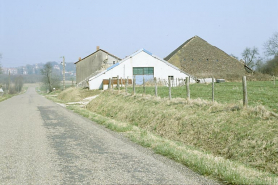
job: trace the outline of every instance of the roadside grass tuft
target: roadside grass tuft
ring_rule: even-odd
[[[9,94],[5,94],[1,96],[0,97],[0,102],[1,102],[14,96],[14,95]]]
[[[21,92],[14,94],[10,94],[4,93],[4,94],[0,96],[0,102],[1,102],[10,98],[17,95],[25,93],[28,88],[29,87],[24,86],[21,91]]]

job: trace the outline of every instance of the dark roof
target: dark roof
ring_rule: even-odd
[[[87,58],[88,57],[89,57],[100,51],[104,52],[109,55],[116,58],[116,59],[121,60],[121,59],[117,57],[114,55],[113,55],[106,51],[101,49],[98,49],[98,50],[89,55],[78,61],[73,64],[76,64],[81,61]]]
[[[196,35],[196,36],[193,37],[189,39],[185,42],[172,52],[166,57],[163,59],[167,61],[176,53],[187,44],[192,40],[196,38],[198,38],[212,46],[222,52],[226,55],[230,57],[231,57],[231,56],[222,50],[217,47],[210,44],[205,40]],[[234,58],[236,60],[239,62],[239,60]]]
[[[167,56],[163,59],[167,61],[175,54],[175,53],[179,51],[182,47],[188,43],[193,39],[198,36],[195,36],[189,39],[181,45]]]

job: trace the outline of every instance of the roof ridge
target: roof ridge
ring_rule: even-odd
[[[195,36],[189,39],[176,49],[172,52],[166,57],[163,59],[168,61],[169,60],[170,60],[171,57],[178,51],[191,41],[195,38],[198,38],[202,40],[211,46],[219,50],[225,54],[226,55],[233,59],[234,59],[239,62],[240,62],[239,60],[233,57],[232,57],[224,51],[221,49],[211,44],[202,38],[196,35]]]
[[[118,57],[102,49],[99,49],[89,55],[74,63],[75,64],[76,64],[81,61],[89,57],[90,56],[91,56],[99,51],[102,51],[109,55],[114,57],[118,59],[119,60],[120,60],[122,59]]]
[[[163,59],[167,61],[170,60],[171,57],[178,51],[182,48],[183,48],[183,46],[187,44],[192,40],[198,37],[199,39],[200,37],[199,38],[196,34],[196,36],[192,37],[184,42],[184,43],[177,48],[167,56]]]

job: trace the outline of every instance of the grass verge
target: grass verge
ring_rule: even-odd
[[[188,145],[194,146],[214,154],[216,156],[220,156],[230,160],[237,161],[246,165],[278,175],[278,139],[277,135],[278,131],[278,118],[262,106],[244,108],[240,105],[234,104],[220,104],[198,99],[194,100],[176,99],[169,100],[147,96],[142,97],[142,95],[133,96],[114,93],[106,91],[88,104],[87,109],[91,111],[116,120],[129,123],[159,135],[170,140],[179,141]]]
[[[25,86],[21,89],[23,90],[19,93],[13,94],[4,94],[1,96],[0,97],[0,102],[1,102],[14,96],[25,93],[28,88],[28,87]]]
[[[0,102],[1,102],[14,96],[14,93],[13,95],[9,94],[5,94],[1,96],[0,97]]]
[[[223,182],[227,184],[277,184],[278,180],[277,176],[269,173],[260,171],[256,169],[248,167],[242,164],[232,161],[226,159],[222,157],[217,157],[210,153],[204,152],[204,151],[191,146],[186,145],[183,143],[163,138],[160,136],[150,132],[148,130],[135,126],[131,124],[114,120],[100,115],[79,107],[80,106],[68,106],[68,109],[72,110],[77,113],[94,121],[114,131],[121,132],[127,137],[133,141],[143,146],[153,149],[157,153],[168,157],[185,165],[199,173],[203,175],[208,176],[219,179]]]

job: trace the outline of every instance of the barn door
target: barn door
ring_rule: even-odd
[[[145,79],[145,82],[149,81],[154,79],[154,68],[152,67],[133,67],[133,74],[135,77],[136,81],[136,85],[142,85],[143,83],[143,79]]]

